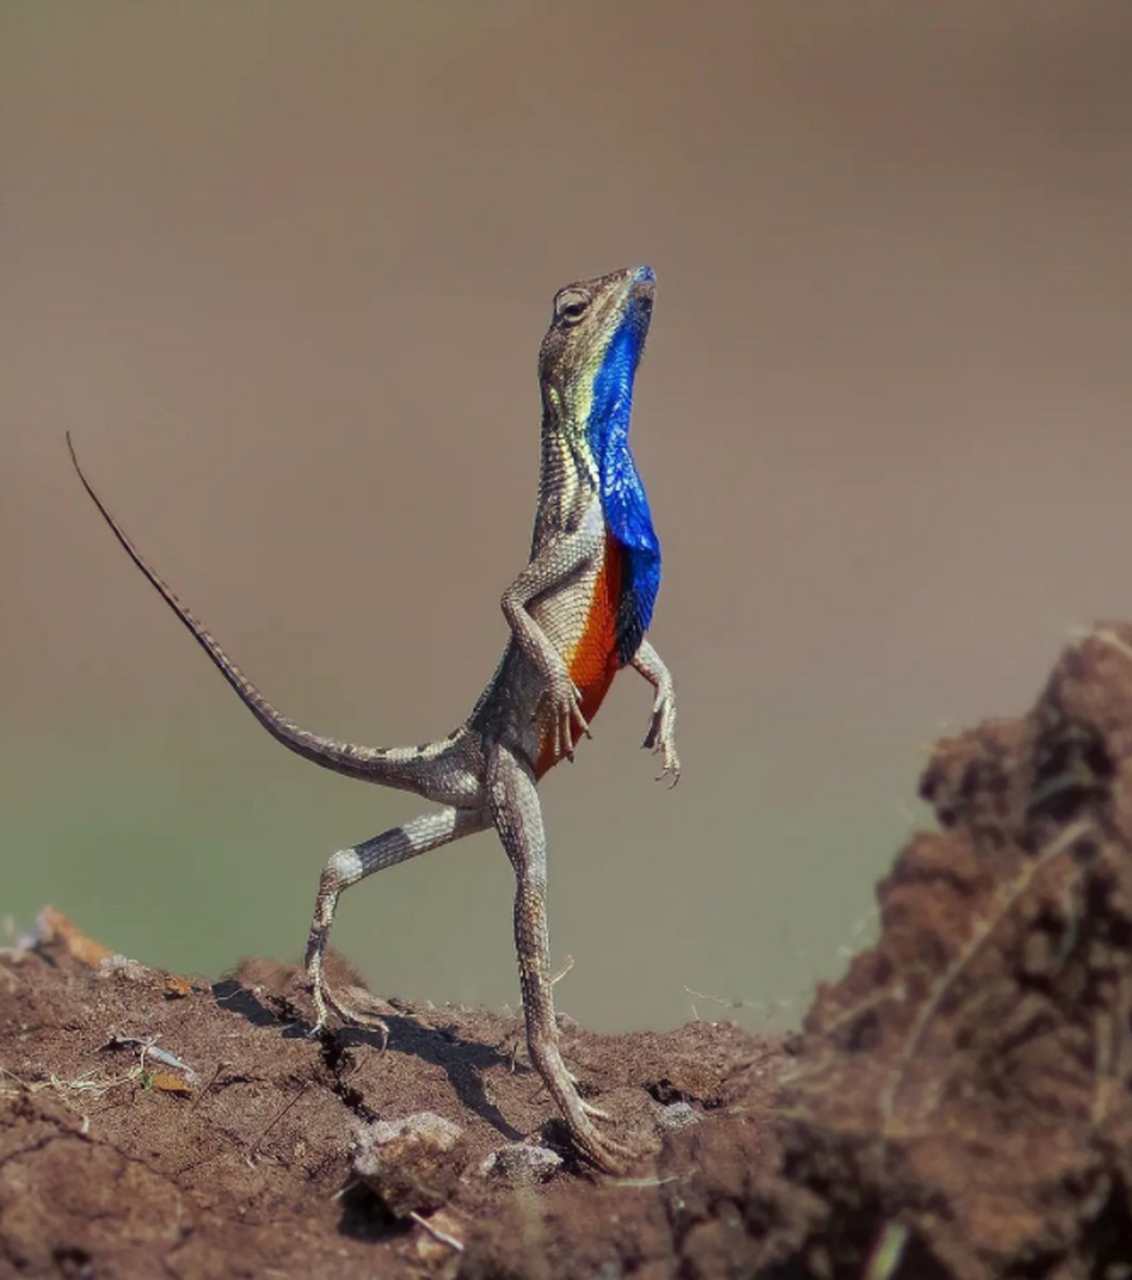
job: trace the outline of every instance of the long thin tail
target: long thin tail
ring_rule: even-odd
[[[440,742],[424,748],[369,748],[328,739],[302,729],[275,709],[229,658],[212,636],[179,600],[171,589],[142,556],[92,487],[80,467],[69,432],[66,437],[72,461],[84,487],[103,518],[134,563],[158,592],[260,723],[275,739],[304,758],[347,776],[413,790],[416,770],[412,766],[441,748]]]

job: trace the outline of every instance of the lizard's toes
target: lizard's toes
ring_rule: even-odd
[[[581,1158],[602,1172],[613,1175],[624,1174],[637,1160],[641,1154],[625,1143],[607,1134],[596,1124],[595,1119],[610,1122],[612,1118],[604,1111],[576,1095],[572,1104],[568,1109],[567,1121],[573,1145]]]
[[[615,1176],[622,1175],[631,1168],[635,1160],[635,1153],[628,1145],[602,1134],[593,1124],[587,1124],[585,1130],[573,1132],[572,1137],[580,1155],[602,1172]]]

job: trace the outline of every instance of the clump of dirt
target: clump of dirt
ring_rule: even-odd
[[[921,782],[942,830],[913,838],[880,888],[881,936],[837,984],[821,988],[799,1034],[786,1043],[758,1039],[726,1024],[695,1023],[668,1034],[595,1037],[563,1019],[564,1052],[583,1089],[651,1151],[633,1177],[603,1178],[575,1163],[538,1077],[525,1064],[518,1021],[486,1012],[375,1003],[390,1028],[389,1045],[358,1029],[311,1041],[309,996],[296,970],[257,959],[220,983],[192,982],[110,954],[57,915],[46,919],[37,943],[0,959],[0,1276],[390,1276],[703,1278],[767,1276],[779,1280],[1128,1280],[1132,1259],[1132,627],[1100,626],[1064,653],[1030,716],[985,724],[939,746]],[[357,982],[336,960],[335,984]]]
[[[797,1276],[1020,1277],[1114,1280],[1132,1273],[1132,627],[1102,625],[1063,654],[1031,714],[1021,720],[990,722],[939,745],[922,779],[921,793],[935,808],[942,830],[914,838],[879,889],[882,935],[876,946],[855,958],[843,981],[820,992],[807,1018],[796,1065],[781,1078],[776,1103],[782,1115],[782,1176],[819,1197],[821,1213],[795,1257]]]

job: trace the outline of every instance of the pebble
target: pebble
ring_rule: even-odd
[[[677,1129],[699,1123],[700,1117],[690,1104],[684,1101],[680,1101],[661,1108],[657,1117],[660,1126],[667,1129]]]
[[[484,1175],[499,1179],[514,1187],[530,1186],[548,1180],[562,1165],[562,1158],[546,1147],[523,1143],[510,1143],[495,1149],[482,1163],[480,1170]]]
[[[398,1120],[382,1120],[358,1127],[352,1164],[355,1175],[364,1181],[393,1214],[402,1217],[414,1212],[426,1212],[445,1204],[452,1194],[466,1160],[463,1130],[451,1121],[428,1111],[413,1114]]]

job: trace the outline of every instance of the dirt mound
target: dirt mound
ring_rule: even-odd
[[[50,912],[35,946],[0,960],[0,1276],[355,1277],[379,1266],[382,1277],[515,1265],[522,1270],[559,1198],[577,1186],[591,1193],[570,1210],[581,1239],[618,1203],[630,1223],[658,1193],[655,1159],[643,1162],[641,1180],[602,1181],[575,1163],[539,1076],[526,1065],[520,1020],[484,1012],[375,1002],[391,1031],[385,1050],[375,1034],[350,1029],[321,1041],[309,1039],[310,998],[296,970],[256,959],[219,983],[189,981],[111,954]],[[688,1131],[711,1126],[726,1104],[726,1083],[739,1067],[769,1080],[781,1051],[726,1024],[695,1023],[669,1034],[590,1036],[563,1019],[564,1052],[585,1096],[598,1098],[647,1146],[667,1139],[665,1166],[689,1168],[696,1148]],[[404,1188],[438,1179],[409,1152],[396,1156],[396,1198],[359,1160],[380,1118],[422,1117],[432,1132],[460,1131],[445,1160],[460,1162],[438,1197]],[[644,1246],[661,1260],[674,1258],[671,1232],[648,1232]],[[330,979],[340,987],[356,980],[336,957]]]
[[[943,831],[914,838],[880,888],[882,936],[877,946],[855,959],[845,980],[820,992],[807,1018],[798,1065],[780,1081],[784,1176],[819,1195],[822,1210],[808,1242],[805,1274],[860,1275],[871,1258],[875,1276],[1115,1278],[1132,1274],[1132,1059],[1128,1029],[1132,1000],[1132,628],[1100,627],[1064,653],[1032,713],[1020,721],[992,722],[940,744],[922,779],[921,794],[934,805]]]
[[[783,1045],[703,1022],[664,1035],[592,1036],[566,1022],[563,1049],[581,1084],[649,1154],[635,1178],[603,1179],[574,1164],[537,1075],[525,1066],[518,1022],[485,1012],[377,1004],[392,1032],[386,1051],[365,1031],[311,1041],[309,997],[294,969],[256,960],[220,983],[189,982],[108,954],[56,917],[45,921],[40,942],[0,963],[0,1275],[123,1277],[432,1275],[491,1277],[774,1277],[778,1280],[980,1280],[991,1277],[1122,1280],[1132,1267],[1132,628],[1100,627],[1064,653],[1031,715],[992,723],[940,744],[922,782],[943,829],[914,838],[880,887],[882,937],[816,998],[800,1036]]]

